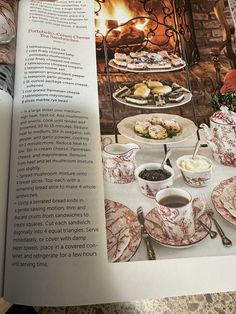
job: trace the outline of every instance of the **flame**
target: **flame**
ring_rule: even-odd
[[[136,23],[135,27],[139,30],[144,30],[144,29],[148,22],[148,20],[146,20],[142,23]]]
[[[95,22],[95,26],[101,33],[105,35],[109,28],[108,26],[108,22],[106,21],[112,20],[117,21],[117,26],[128,21],[134,17],[134,13],[130,10],[126,0],[122,0],[118,1],[114,1],[114,5],[111,0],[108,5],[107,7],[104,3],[101,10],[96,18]]]
[[[114,13],[112,19],[114,19],[118,21],[118,24],[121,24],[126,22],[132,18],[133,16],[129,9],[125,3],[120,3],[120,5],[115,7]]]
[[[95,22],[95,27],[101,34],[105,35],[107,32],[106,20],[104,19],[98,18],[100,19],[96,19]]]

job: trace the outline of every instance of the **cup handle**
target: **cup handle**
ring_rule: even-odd
[[[200,216],[204,214],[205,210],[205,203],[199,198],[194,198],[192,202],[194,218],[196,220],[200,218]]]

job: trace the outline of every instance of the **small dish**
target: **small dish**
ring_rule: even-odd
[[[174,170],[170,167],[168,165],[164,165],[164,169],[171,174],[170,175],[167,179],[156,181],[151,181],[144,179],[139,176],[142,171],[146,169],[147,170],[156,170],[161,169],[161,163],[145,163],[136,168],[135,172],[135,176],[138,181],[139,185],[140,188],[143,194],[151,198],[155,198],[157,192],[165,188],[171,187],[173,184]]]
[[[176,161],[177,166],[180,170],[184,181],[187,185],[194,187],[201,187],[206,186],[211,183],[212,175],[212,171],[213,165],[212,161],[208,158],[204,156],[200,155],[196,155],[195,159],[192,159],[192,155],[186,155],[179,157]]]

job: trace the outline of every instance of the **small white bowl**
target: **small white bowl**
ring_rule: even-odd
[[[176,161],[177,166],[180,170],[184,181],[187,185],[194,187],[201,187],[206,186],[211,182],[212,174],[212,169],[213,165],[212,161],[208,158],[204,156],[200,155],[196,155],[195,159],[199,158],[204,160],[209,164],[209,168],[201,170],[191,170],[181,167],[181,162],[182,162],[187,159],[191,159],[193,155],[186,155],[179,157]]]
[[[170,177],[164,180],[156,181],[152,181],[146,180],[138,176],[143,170],[156,170],[161,168],[161,163],[145,163],[136,168],[135,172],[135,176],[137,179],[141,190],[143,194],[151,198],[155,198],[157,192],[165,188],[171,187],[173,185],[173,181],[174,173],[173,169],[167,165],[164,166],[164,169],[171,173]]]

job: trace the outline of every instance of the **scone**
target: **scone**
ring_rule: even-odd
[[[168,135],[166,129],[159,125],[153,125],[148,128],[148,131],[150,138],[155,139],[163,139],[167,138]]]
[[[163,123],[162,124],[165,129],[169,131],[171,131],[175,133],[181,132],[180,131],[181,129],[179,124],[178,123],[175,119],[170,119],[172,120],[163,120]]]
[[[152,125],[162,125],[163,121],[162,119],[157,116],[154,116],[152,117],[148,120]]]
[[[137,132],[142,135],[148,135],[149,127],[152,125],[147,121],[136,121],[134,128],[136,132]]]

